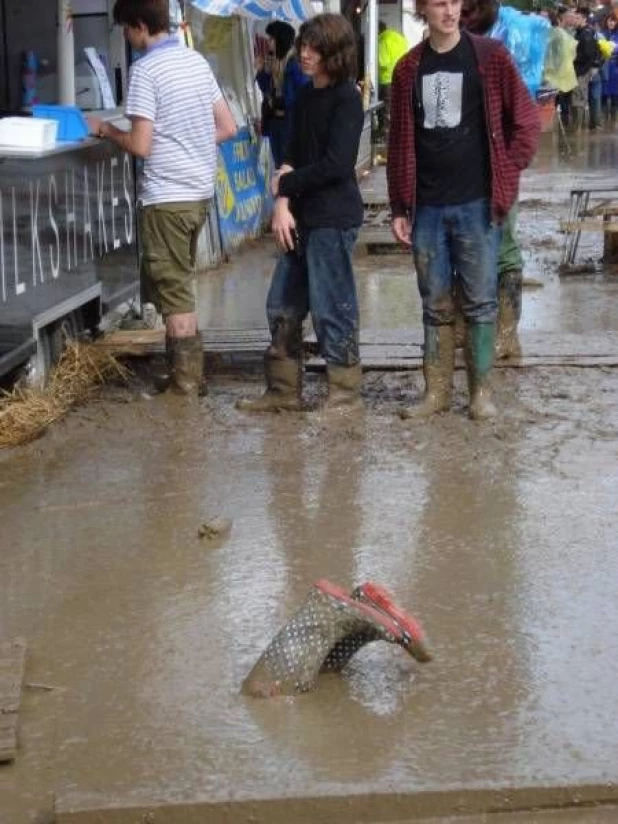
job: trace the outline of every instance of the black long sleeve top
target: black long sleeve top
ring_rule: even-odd
[[[290,142],[287,147],[285,160],[295,171],[282,175],[279,184],[279,194],[291,199],[291,209],[300,226],[306,228],[332,228],[345,229],[359,227],[363,220],[363,204],[356,178],[355,168],[364,118],[361,96],[352,82],[344,82],[323,88],[316,88],[310,83],[300,91],[295,104]]]

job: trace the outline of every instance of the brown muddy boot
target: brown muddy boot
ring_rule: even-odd
[[[204,357],[200,334],[191,337],[171,339],[172,363],[172,371],[170,387],[171,391],[180,395],[192,395],[201,396],[206,394],[206,386],[203,373],[204,365]]]
[[[327,364],[327,371],[329,394],[322,411],[350,412],[360,410],[363,406],[360,394],[362,382],[362,368],[360,363],[350,366],[343,366],[335,364]]]
[[[382,587],[372,582],[366,582],[355,589],[352,593],[352,598],[370,606],[384,614],[398,626],[402,634],[402,640],[398,643],[419,662],[424,663],[431,661],[432,657],[424,630],[416,620],[396,605],[391,594]],[[341,672],[356,652],[369,643],[377,639],[369,632],[362,633],[346,637],[337,643],[329,653],[322,666],[322,672]]]
[[[264,368],[267,388],[263,395],[254,399],[242,399],[237,402],[236,408],[242,411],[255,412],[301,411],[302,406],[301,400],[302,386],[302,362],[298,359],[273,356],[269,349],[264,356]]]
[[[498,310],[496,332],[496,349],[495,353],[496,359],[516,358],[521,357],[521,348],[517,333],[517,329],[521,314],[523,283],[523,275],[521,270],[512,270],[499,275]]]
[[[453,325],[435,326],[425,325],[425,336],[423,370],[426,386],[424,395],[420,403],[415,406],[403,408],[400,413],[400,417],[404,419],[420,419],[429,417],[434,414],[450,410],[452,402],[455,342]]]
[[[468,330],[465,356],[470,396],[469,417],[474,420],[484,420],[494,418],[497,414],[497,410],[492,398],[491,389],[489,385],[489,376],[493,366],[495,342],[495,326],[491,323],[468,324]]]
[[[385,614],[370,606],[351,598],[338,587],[323,580],[315,584],[303,605],[286,626],[278,633],[245,680],[241,692],[254,697],[270,697],[307,692],[315,688],[318,677],[326,659],[333,648],[344,638],[358,635],[395,644],[403,643],[403,634],[395,622]]]

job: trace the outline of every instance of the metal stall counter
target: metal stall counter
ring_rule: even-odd
[[[96,326],[102,314],[138,293],[138,277],[133,159],[106,141],[88,138],[77,143],[59,143],[45,151],[0,146],[0,377],[27,361],[35,377],[44,375],[59,354],[65,334],[75,335],[84,328]]]

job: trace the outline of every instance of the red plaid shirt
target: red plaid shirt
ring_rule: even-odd
[[[466,33],[461,34],[469,38],[476,54],[479,72],[484,91],[486,125],[489,138],[491,174],[491,204],[494,219],[501,222],[517,199],[520,174],[530,163],[536,150],[540,133],[540,121],[536,105],[520,77],[514,63],[504,46],[498,40]],[[388,148],[387,179],[392,216],[408,216],[413,224],[416,201],[416,172],[415,117],[413,102],[413,92],[423,51],[426,44],[424,40],[398,62],[393,76],[390,132]]]

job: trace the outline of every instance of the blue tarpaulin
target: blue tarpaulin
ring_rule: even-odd
[[[312,16],[314,12],[309,0],[190,0],[192,6],[210,15],[225,17],[236,15],[263,20],[279,19],[292,23],[305,20]]]

